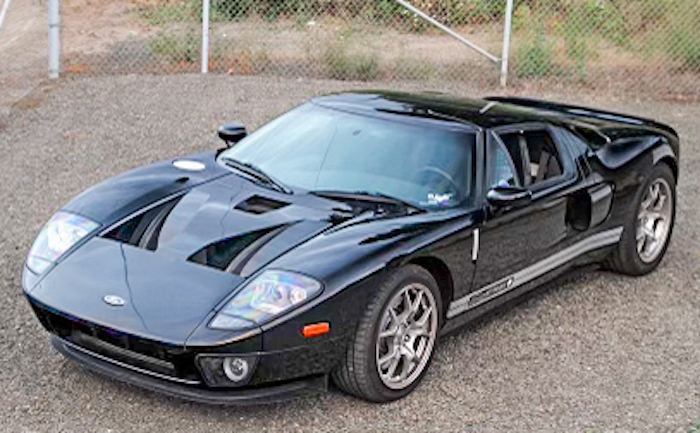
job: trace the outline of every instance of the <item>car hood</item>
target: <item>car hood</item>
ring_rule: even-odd
[[[173,178],[183,175],[171,169],[171,164],[162,164],[133,172],[105,182],[84,193],[63,209],[97,220],[102,226],[102,231],[64,258],[38,282],[25,269],[25,289],[34,300],[65,314],[126,333],[179,345],[184,344],[196,328],[211,315],[218,305],[250,276],[273,260],[334,225],[334,215],[348,210],[346,205],[307,194],[288,195],[263,188],[220,167],[208,168],[183,182]],[[167,212],[155,233],[158,245],[132,242],[121,233],[140,218],[166,205]],[[104,298],[109,296],[124,299],[124,306],[111,306]],[[212,158],[202,159],[207,165],[216,164]],[[236,267],[228,269],[233,261]]]

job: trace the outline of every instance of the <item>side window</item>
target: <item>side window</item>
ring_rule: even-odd
[[[548,130],[541,130],[529,130],[505,133],[499,135],[512,159],[517,171],[517,177],[521,185],[526,187],[535,186],[548,180],[556,178],[564,174],[564,168],[560,154]]]
[[[516,176],[513,163],[509,155],[503,147],[497,141],[493,141],[494,156],[492,170],[493,176],[491,182],[490,189],[499,186],[503,187],[510,186],[519,186],[520,184]]]

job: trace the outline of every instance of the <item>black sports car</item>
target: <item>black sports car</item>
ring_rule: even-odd
[[[439,337],[574,266],[596,262],[625,274],[644,275],[659,265],[669,243],[674,222],[680,139],[672,128],[650,120],[581,107],[517,98],[460,99],[437,94],[358,92],[318,97],[274,120],[247,137],[243,126],[230,124],[218,130],[228,148],[146,166],[98,184],[70,202],[47,223],[30,250],[22,279],[25,294],[57,350],[74,361],[108,376],[179,397],[213,403],[252,403],[273,401],[325,388],[329,377],[345,392],[376,402],[392,401],[412,392],[426,372]]]

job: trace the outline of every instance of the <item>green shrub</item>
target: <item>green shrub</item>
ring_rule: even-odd
[[[597,24],[593,19],[592,21],[589,6],[574,7],[569,13],[567,18],[564,23],[564,38],[566,42],[567,50],[567,55],[575,64],[577,73],[580,79],[585,79],[587,72],[587,63],[589,52],[588,44],[594,29]]]
[[[238,20],[256,14],[272,21],[283,15],[292,15],[303,20],[303,16],[307,17],[312,15],[314,11],[322,10],[321,1],[309,0],[266,0],[262,1],[254,0],[212,0],[212,10],[217,16],[227,20]]]
[[[138,9],[138,12],[141,17],[147,20],[150,25],[155,26],[161,26],[170,23],[192,21],[199,20],[201,16],[201,2],[193,1],[187,1],[187,2],[168,4],[143,6]]]
[[[539,26],[535,35],[534,39],[523,44],[519,49],[516,61],[516,71],[517,75],[524,78],[533,77],[542,77],[552,75],[556,73],[556,69],[553,52],[546,42],[543,27]]]
[[[176,63],[184,62],[187,63],[192,63],[200,61],[201,53],[201,38],[193,32],[190,32],[185,35],[171,35],[164,32],[160,32],[149,40],[149,48],[153,54],[166,56],[171,62]]]
[[[372,81],[378,78],[380,74],[380,68],[378,59],[376,55],[364,54],[348,54],[344,45],[338,44],[334,44],[327,48],[322,57],[322,61],[326,68],[328,78],[342,80]]]
[[[211,4],[212,11],[214,16],[221,20],[237,20],[246,17],[253,13],[258,2],[255,0],[214,0]]]
[[[670,46],[675,47],[669,54],[672,59],[681,61],[683,66],[696,72],[700,72],[700,36],[695,28],[678,27],[672,31],[669,41]]]

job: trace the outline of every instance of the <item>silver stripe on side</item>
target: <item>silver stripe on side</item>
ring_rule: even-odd
[[[478,228],[473,231],[473,235],[472,256],[472,262],[476,262],[478,258],[479,247],[480,237],[479,239],[480,232]]]
[[[490,300],[533,280],[559,267],[588,252],[619,242],[623,231],[622,226],[596,234],[577,243],[547,258],[509,276],[486,286],[459,299],[452,302],[447,313],[447,319],[452,318],[468,310],[476,307]]]

